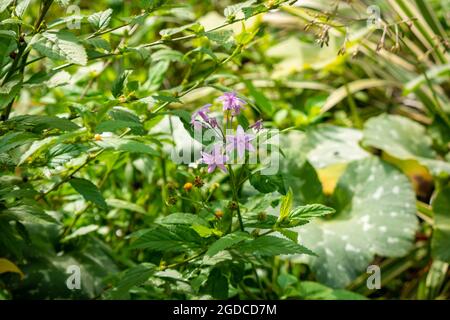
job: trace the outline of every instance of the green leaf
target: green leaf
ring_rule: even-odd
[[[319,217],[331,214],[335,212],[335,210],[334,209],[321,204],[311,204],[309,205],[308,205],[297,207],[289,213],[289,219],[294,219],[309,220],[313,218]]]
[[[249,181],[252,186],[257,190],[262,193],[269,193],[277,191],[282,194],[286,194],[286,191],[283,178],[281,174],[273,175],[265,175],[261,174],[261,171],[257,171],[251,175]]]
[[[280,208],[279,220],[280,222],[286,219],[289,215],[290,211],[292,207],[293,197],[292,189],[289,189],[289,190],[286,196],[283,197],[282,200]]]
[[[428,79],[439,83],[444,81],[449,78],[450,74],[450,64],[446,64],[444,65],[437,65],[433,67],[426,71],[426,77],[422,74],[411,80],[407,82],[404,86],[403,93],[405,96],[419,89],[422,85],[426,84],[428,77]]]
[[[180,33],[186,30],[190,30],[196,33],[202,30],[203,30],[203,26],[201,24],[197,23],[190,23],[192,24],[187,24],[179,27],[173,28],[164,29],[159,32],[159,34],[163,37],[169,37],[176,34]]]
[[[235,17],[241,12],[243,8],[248,7],[249,7],[257,1],[255,0],[246,0],[248,1],[241,2],[237,4],[231,5],[226,7],[224,11],[224,15],[226,18]]]
[[[170,61],[168,62],[175,61],[181,62],[185,60],[183,60],[184,55],[180,52],[175,50],[169,49],[161,49],[152,54],[151,57],[153,61]]]
[[[42,209],[36,206],[26,205],[20,205],[18,206],[12,207],[5,210],[3,212],[11,215],[23,222],[40,223],[58,223],[53,217],[49,215]]]
[[[450,187],[446,187],[441,190],[437,193],[433,199],[432,204],[434,215],[434,227],[431,245],[432,249],[432,254],[435,259],[450,263],[450,192]]]
[[[150,67],[150,70],[148,78],[148,85],[149,83],[151,89],[158,89],[158,88],[161,84],[168,69],[170,65],[170,61],[164,60],[162,60],[157,62]]]
[[[214,235],[221,235],[221,233],[220,231],[213,228],[210,228],[206,226],[203,224],[195,224],[191,227],[200,237],[205,238],[207,238]]]
[[[317,253],[319,257],[309,258],[299,257],[298,261],[308,262],[319,281],[335,288],[346,286],[366,269],[375,256],[399,257],[407,254],[412,247],[418,224],[416,216],[415,195],[410,181],[399,170],[375,157],[350,163],[341,177],[332,196],[332,203],[336,211],[332,219],[316,219],[305,225],[294,228],[300,234],[300,243],[310,248]]]
[[[85,226],[81,227],[69,235],[65,237],[62,241],[66,241],[80,237],[95,231],[98,230],[99,226],[97,225],[87,225],[89,226]]]
[[[192,234],[196,232],[188,228],[183,228],[171,229],[162,226],[158,226],[153,229],[147,231],[142,234],[132,243],[131,248],[138,249],[149,249],[162,252],[182,252],[188,249],[195,249],[199,247],[197,242],[199,237]]]
[[[142,207],[134,203],[128,201],[117,199],[107,199],[106,202],[109,207],[110,207],[127,210],[140,213],[143,214],[147,214],[146,210]]]
[[[296,243],[298,242],[298,233],[295,231],[287,229],[281,228],[277,228],[276,230],[284,236],[292,241]]]
[[[242,244],[236,249],[242,253],[251,253],[256,255],[267,256],[283,255],[296,254],[300,254],[315,255],[312,251],[305,247],[289,240],[284,239],[279,237],[266,235],[267,236],[262,236],[250,241],[247,241]]]
[[[208,222],[204,219],[198,216],[198,215],[187,213],[174,213],[162,218],[160,221],[161,224],[172,224],[199,225],[208,226]]]
[[[109,132],[114,132],[118,130],[124,129],[126,128],[135,129],[139,132],[142,132],[143,126],[142,128],[142,124],[134,122],[119,120],[108,120],[98,124],[95,129],[96,133]]]
[[[123,138],[105,137],[101,141],[97,141],[97,144],[106,149],[112,149],[125,152],[133,153],[148,154],[154,156],[159,156],[159,153],[149,146],[141,142],[136,141]]]
[[[228,50],[230,49],[233,43],[230,39],[233,34],[234,33],[230,30],[218,30],[216,31],[206,32],[205,35],[209,40],[214,42]]]
[[[367,298],[359,294],[350,291],[337,289],[337,290],[328,287],[322,284],[316,282],[308,281],[301,281],[299,284],[297,292],[298,292],[298,297],[303,299],[320,300],[364,300]]]
[[[147,281],[151,275],[153,275],[157,270],[156,265],[149,263],[143,263],[126,270],[123,274],[117,286],[112,293],[113,297],[120,297],[124,294],[128,293],[128,292],[132,287],[141,285]]]
[[[415,160],[429,168],[434,175],[438,175],[444,172],[450,175],[450,164],[436,159],[436,153],[432,148],[432,139],[426,135],[425,127],[407,118],[395,115],[390,115],[384,114],[370,119],[365,123],[364,130],[364,137],[363,141],[364,145],[380,149],[394,157],[403,160]]]
[[[80,128],[78,125],[67,119],[61,118],[55,116],[35,115],[23,115],[14,117],[6,121],[6,124],[13,127],[17,130],[31,130],[35,132],[41,132],[46,129],[58,129],[64,131],[72,131],[76,130]]]
[[[17,75],[13,77],[7,82],[4,85],[0,86],[0,110],[4,108],[15,99],[15,98],[19,93],[22,87],[23,80],[21,75]]]
[[[3,153],[23,145],[31,142],[39,138],[39,136],[29,132],[22,132],[18,131],[20,132],[10,132],[6,134],[2,137],[0,139],[0,153]]]
[[[107,9],[107,10],[95,13],[89,16],[88,19],[89,23],[91,23],[96,29],[101,30],[105,28],[109,25],[113,11],[112,9]]]
[[[79,178],[73,178],[68,181],[74,189],[84,197],[86,201],[91,201],[95,204],[101,208],[106,210],[108,207],[100,191],[97,186],[88,180]]]
[[[0,0],[0,13],[1,13],[6,10],[6,8],[14,1],[12,0]]]
[[[245,84],[248,89],[250,94],[255,100],[257,107],[264,113],[270,116],[273,114],[274,109],[269,99],[260,91],[256,89],[251,81],[244,81]]]
[[[87,64],[87,55],[85,49],[79,42],[76,36],[69,32],[65,31],[60,31],[56,32],[52,31],[48,31],[34,37],[31,41],[30,45],[40,53],[54,60],[64,60],[70,63],[85,65]]]
[[[211,257],[224,250],[230,248],[239,243],[250,238],[250,235],[247,233],[239,231],[236,232],[228,234],[223,237],[219,239],[211,245],[206,253],[207,256]]]
[[[222,273],[219,268],[214,268],[209,275],[206,285],[206,290],[210,293],[213,298],[220,299],[227,299],[228,297],[228,280]]]
[[[114,97],[116,98],[123,94],[124,87],[128,77],[132,72],[131,70],[125,70],[125,71],[121,73],[121,74],[118,78],[117,77],[113,83],[112,88],[111,90]]]
[[[346,163],[355,160],[363,159],[371,155],[359,145],[363,135],[359,130],[341,127],[325,124],[307,129],[306,134],[293,133],[289,134],[287,143],[292,146],[299,145],[300,147],[298,151],[294,150],[292,152],[294,156],[299,154],[305,156],[312,166],[317,169],[324,168],[331,165]]]
[[[295,204],[307,204],[311,203],[322,202],[324,197],[322,191],[322,185],[314,168],[308,161],[302,159],[302,157],[294,153],[293,155],[289,149],[286,155],[286,159],[283,159],[281,165],[281,174],[286,188],[290,188],[295,191]]]

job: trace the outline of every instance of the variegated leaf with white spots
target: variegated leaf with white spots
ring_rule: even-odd
[[[301,244],[311,249],[319,257],[297,257],[298,260],[305,261],[311,266],[319,281],[333,287],[344,287],[364,271],[376,255],[391,257],[396,257],[404,255],[410,250],[418,223],[415,214],[415,196],[408,178],[392,166],[374,157],[351,162],[340,179],[332,197],[333,205],[337,212],[331,219],[318,219],[304,226],[296,228],[299,233],[299,240]]]
[[[359,146],[359,142],[362,138],[362,134],[359,130],[329,125],[322,125],[307,131],[305,139],[302,148],[306,153],[308,161],[316,168],[322,168],[339,163],[347,163],[351,161],[365,158],[369,156],[369,153]]]
[[[407,118],[395,115],[382,114],[382,115],[370,119],[365,123],[363,144],[380,149],[394,157],[403,160],[416,160],[430,170],[433,175],[438,175],[444,172],[450,174],[450,163],[437,159],[436,153],[432,148],[432,139],[426,133],[425,127]]]

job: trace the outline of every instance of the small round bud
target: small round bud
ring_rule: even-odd
[[[237,210],[238,206],[237,202],[234,201],[230,201],[228,206],[230,210]]]
[[[99,134],[95,134],[94,136],[94,140],[97,141],[102,141],[102,136]]]
[[[222,210],[218,209],[217,209],[214,214],[217,219],[221,219],[222,218],[224,213],[223,212]]]
[[[267,214],[265,212],[262,212],[258,213],[257,219],[260,221],[265,221],[267,218]]]
[[[192,190],[193,186],[193,184],[189,182],[188,182],[184,184],[183,188],[186,192],[190,192],[188,191]]]

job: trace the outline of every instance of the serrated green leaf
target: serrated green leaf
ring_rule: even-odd
[[[14,1],[12,0],[0,0],[0,13],[1,13],[6,10],[6,8]]]
[[[194,231],[187,228],[170,229],[162,226],[158,226],[143,233],[132,243],[131,247],[137,249],[149,249],[162,252],[166,251],[169,252],[180,252],[185,251],[188,249],[197,249],[200,245],[193,240],[199,240],[198,238],[194,237],[192,233],[196,234]]]
[[[226,235],[219,239],[211,245],[206,253],[207,256],[211,257],[224,250],[230,248],[239,243],[250,238],[250,235],[247,233],[239,231],[232,233]]]
[[[60,31],[56,32],[48,31],[34,37],[31,42],[31,46],[40,53],[54,60],[64,60],[70,63],[85,65],[87,64],[87,55],[85,50],[75,35],[66,31]]]
[[[122,138],[111,138],[103,138],[101,141],[97,141],[97,144],[106,149],[113,149],[119,151],[125,152],[134,153],[148,154],[154,156],[159,156],[158,152],[149,146],[141,142],[136,141]]]
[[[6,152],[10,150],[31,142],[39,138],[39,136],[35,134],[28,132],[22,132],[18,131],[20,132],[10,132],[6,134],[0,138],[0,153]]]
[[[113,11],[112,9],[107,9],[107,10],[95,13],[89,16],[88,19],[89,23],[94,26],[97,30],[101,30],[106,28],[109,25]]]
[[[114,97],[116,98],[123,94],[124,89],[128,76],[133,72],[130,70],[125,70],[125,71],[121,73],[119,77],[114,80],[111,91]]]
[[[309,205],[308,205],[297,207],[290,212],[289,217],[291,219],[303,219],[308,220],[312,218],[319,217],[331,214],[335,212],[335,210],[334,209],[321,204],[311,204]]]
[[[18,206],[9,208],[3,211],[3,212],[11,215],[23,222],[40,223],[58,223],[55,219],[49,215],[42,209],[36,206],[26,205],[20,205]]]
[[[143,263],[126,270],[123,274],[116,288],[113,289],[112,295],[115,297],[120,297],[128,292],[132,287],[141,285],[147,281],[151,275],[155,273],[157,269],[155,265],[150,263]]]
[[[197,225],[208,226],[208,222],[204,219],[198,216],[198,215],[187,213],[174,213],[162,218],[160,221],[161,224],[176,224],[193,225]]]
[[[251,253],[256,255],[267,256],[299,254],[315,255],[312,251],[305,247],[289,240],[285,239],[279,237],[266,235],[267,236],[262,236],[250,241],[247,241],[241,244],[237,249],[239,252],[246,253]]]
[[[81,128],[76,124],[70,120],[53,116],[37,115],[24,115],[20,116],[14,117],[6,121],[6,125],[13,126],[18,130],[31,130],[35,132],[40,132],[46,129],[58,129],[64,131],[73,131]]]

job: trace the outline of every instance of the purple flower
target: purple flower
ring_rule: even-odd
[[[211,104],[206,104],[200,108],[192,114],[190,123],[196,128],[199,128],[199,123],[196,119],[198,115],[199,116],[206,122],[208,122],[210,118],[208,117],[207,113],[211,111],[210,110]]]
[[[243,107],[246,103],[243,99],[241,99],[237,96],[235,92],[226,92],[221,96],[217,99],[222,101],[223,107],[223,111],[230,110],[232,110],[233,115],[238,115]]]
[[[222,171],[227,172],[227,170],[225,166],[225,164],[228,159],[228,157],[221,152],[221,146],[216,144],[213,149],[211,154],[209,154],[205,152],[201,152],[202,158],[200,161],[208,165],[208,173],[212,173],[216,168],[217,167],[219,167]]]
[[[236,149],[238,154],[239,158],[242,158],[244,156],[245,150],[252,151],[256,150],[255,149],[251,143],[252,138],[253,139],[252,135],[246,134],[243,129],[242,126],[238,125],[238,127],[236,131],[236,135],[227,135],[226,139],[227,141],[227,145],[226,150],[230,152]]]
[[[258,132],[262,129],[263,129],[262,119],[258,119],[260,120],[257,120],[254,124],[249,127],[253,129],[254,129]]]
[[[208,123],[212,128],[214,128],[218,127],[218,123],[216,119],[217,118],[209,118]]]

